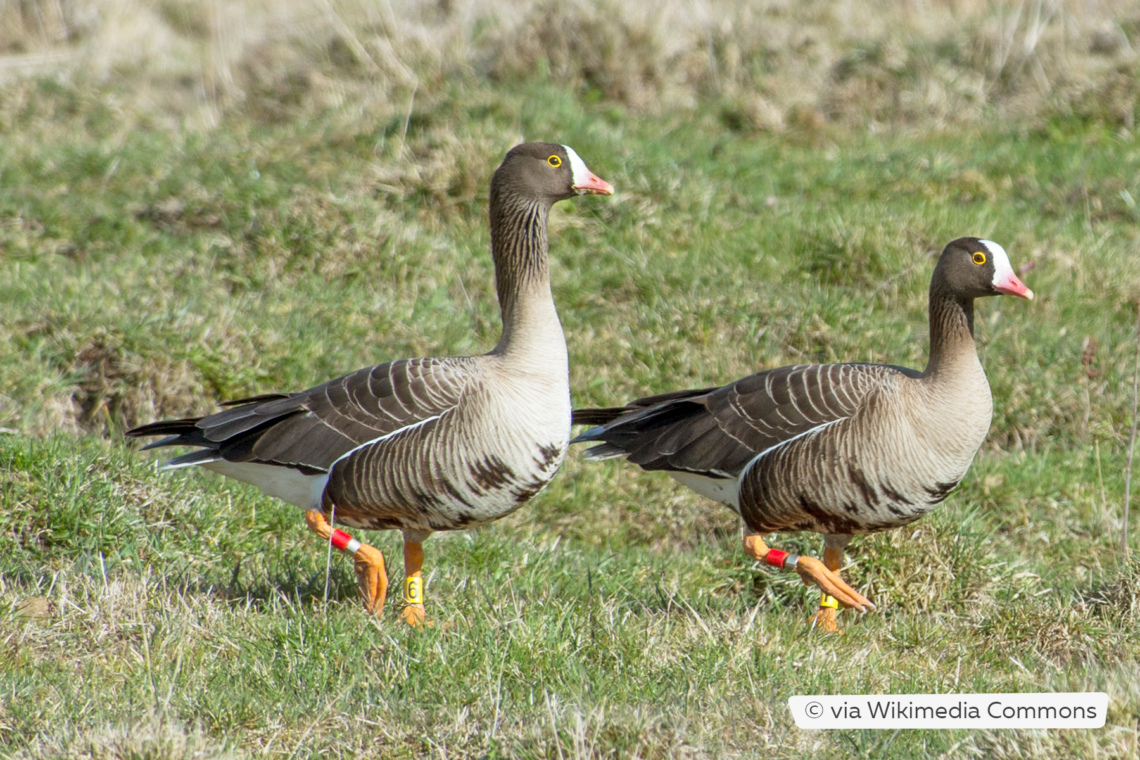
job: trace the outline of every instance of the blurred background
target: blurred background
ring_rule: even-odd
[[[267,122],[340,108],[381,120],[414,111],[413,99],[430,101],[458,88],[547,77],[585,97],[645,115],[714,108],[731,127],[745,131],[813,130],[836,124],[856,130],[904,125],[939,129],[986,120],[1041,120],[1070,113],[1132,129],[1137,88],[1135,38],[1140,28],[1140,9],[1125,0],[1044,0],[1005,2],[958,0],[795,2],[596,0],[525,2],[517,0],[346,0],[235,2],[76,0],[7,0],[0,5],[0,76],[9,112],[26,96],[27,82],[46,76],[103,90],[124,122],[209,131],[234,112]]]

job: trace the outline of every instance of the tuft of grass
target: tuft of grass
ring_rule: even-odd
[[[227,760],[243,756],[217,744],[197,730],[188,731],[181,726],[155,718],[148,721],[127,725],[109,726],[93,731],[74,731],[66,734],[56,733],[41,738],[35,745],[12,755],[13,760]]]

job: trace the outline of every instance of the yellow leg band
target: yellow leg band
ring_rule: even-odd
[[[405,579],[404,588],[404,602],[408,604],[423,604],[423,586],[422,577],[409,577]]]
[[[820,600],[820,608],[826,608],[839,609],[839,602],[831,595],[823,593]]]

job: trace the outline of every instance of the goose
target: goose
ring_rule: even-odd
[[[489,208],[491,244],[502,323],[501,339],[491,351],[483,355],[397,360],[362,369],[299,392],[268,394],[230,402],[210,416],[153,422],[127,431],[129,437],[164,436],[146,447],[190,446],[196,450],[166,461],[161,470],[198,466],[250,484],[304,510],[308,528],[352,557],[364,607],[380,616],[389,587],[382,552],[332,525],[371,530],[402,530],[405,571],[402,619],[414,627],[425,623],[422,544],[433,532],[477,527],[516,511],[554,477],[569,444],[571,412],[567,348],[550,289],[548,257],[548,216],[553,203],[582,194],[612,195],[614,187],[591,172],[573,148],[536,141],[511,148],[491,179]]]
[[[862,363],[794,365],[763,371],[721,387],[679,391],[635,400],[621,407],[574,410],[573,423],[593,426],[571,441],[599,443],[584,453],[589,460],[623,457],[646,470],[662,470],[687,487],[738,512],[744,524],[744,549],[753,559],[800,574],[805,583],[816,583],[823,595],[811,623],[837,633],[837,605],[864,611],[875,606],[839,576],[843,552],[853,536],[911,524],[942,502],[961,481],[988,432],[992,414],[992,395],[974,343],[973,307],[976,298],[1004,294],[1033,299],[1033,293],[1016,277],[1005,250],[995,242],[966,236],[948,243],[936,263],[929,291],[930,350],[924,372],[896,366]],[[824,535],[823,561],[767,547],[761,534],[808,530]]]

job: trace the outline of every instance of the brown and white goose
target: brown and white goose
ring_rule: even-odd
[[[739,512],[745,525],[744,549],[754,558],[799,574],[822,589],[823,597],[813,622],[835,632],[837,603],[863,611],[874,606],[839,577],[843,550],[854,535],[885,530],[915,521],[939,504],[961,481],[988,431],[993,407],[989,386],[977,354],[973,336],[973,301],[979,297],[1006,294],[1032,299],[1033,293],[1015,276],[1004,248],[988,240],[961,238],[948,243],[937,262],[929,290],[930,356],[924,372],[894,366],[859,363],[789,366],[761,372],[722,387],[676,392],[636,400],[620,408],[574,410],[573,423],[595,425],[571,442],[602,442],[585,453],[590,460],[622,456],[646,470],[663,470],[686,486]],[[825,534],[824,561],[768,548],[759,534],[805,530]]]
[[[549,284],[547,221],[552,204],[580,193],[612,195],[612,186],[592,173],[573,149],[559,144],[529,143],[512,148],[492,177],[490,189],[491,244],[503,324],[501,339],[491,352],[477,356],[399,360],[363,369],[301,392],[260,396],[228,403],[229,408],[206,417],[156,422],[130,430],[127,436],[167,436],[145,447],[192,446],[198,449],[165,462],[163,470],[197,465],[256,486],[305,510],[309,528],[353,556],[360,589],[369,611],[380,614],[388,586],[382,553],[330,525],[337,522],[360,529],[402,529],[404,537],[405,582],[403,620],[414,625],[423,622],[422,543],[432,532],[479,526],[511,513],[544,487],[558,470],[568,444],[571,417],[567,349]]]

